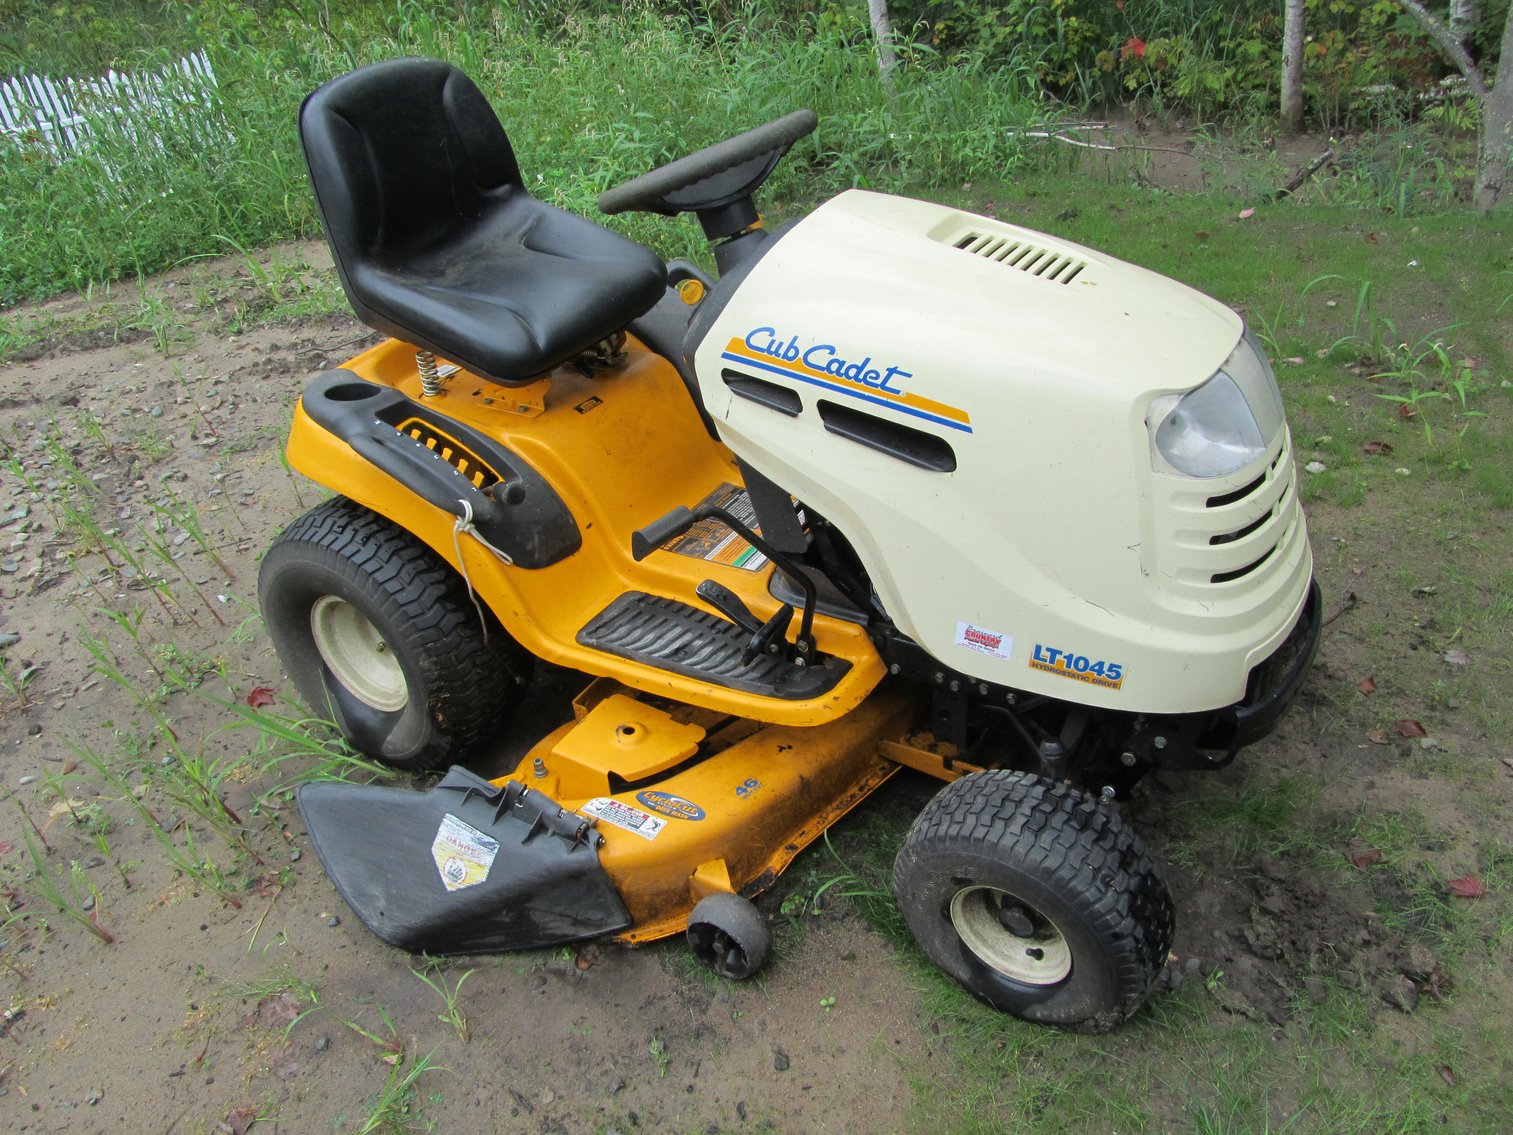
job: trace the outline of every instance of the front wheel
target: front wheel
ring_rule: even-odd
[[[926,806],[912,827],[894,863],[893,890],[912,933],[930,959],[977,998],[1012,1015],[1040,1023],[1103,1031],[1123,1022],[1143,1005],[1166,959],[1174,931],[1173,903],[1156,863],[1116,813],[1076,789],[1027,774],[1000,770],[967,775],[945,788]]]
[[[408,769],[439,768],[463,759],[474,745],[500,726],[521,699],[532,660],[485,609],[482,622],[458,575],[415,536],[351,501],[335,497],[300,517],[271,546],[260,567],[259,590],[265,624],[288,673],[314,712],[331,717],[353,747],[385,763]]]

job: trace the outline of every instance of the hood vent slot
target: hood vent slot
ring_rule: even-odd
[[[972,231],[955,240],[954,247],[980,257],[1002,263],[1042,279],[1064,285],[1069,284],[1088,266],[1086,261],[1010,236]]]

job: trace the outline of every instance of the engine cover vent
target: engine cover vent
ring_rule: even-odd
[[[1086,261],[1042,247],[1031,242],[1000,234],[971,231],[954,241],[954,247],[980,257],[1002,263],[1042,279],[1064,285],[1069,284],[1088,266]]]

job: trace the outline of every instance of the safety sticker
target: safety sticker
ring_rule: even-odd
[[[1098,659],[1037,643],[1029,661],[1029,666],[1034,669],[1105,688],[1117,690],[1122,687],[1124,665],[1121,663]]]
[[[685,533],[662,546],[665,550],[713,563],[720,563],[750,571],[758,571],[768,563],[767,558],[721,522],[713,519],[705,519],[697,522]],[[722,508],[760,533],[749,495],[745,489],[727,482],[708,494],[694,509],[710,506]]]
[[[654,840],[667,825],[667,820],[609,798],[594,798],[582,805],[579,811],[598,818],[602,821],[638,835],[648,840]]]
[[[703,820],[706,814],[703,808],[692,802],[668,792],[656,790],[646,790],[637,793],[637,800],[652,811],[668,817],[696,821]]]
[[[432,846],[432,856],[446,890],[455,891],[483,883],[487,878],[500,846],[498,842],[448,812],[444,815]]]
[[[1009,660],[1012,654],[1014,640],[1012,636],[1001,632],[989,630],[964,621],[958,621],[955,641],[956,645],[964,647],[977,653],[983,654],[1003,660]]]

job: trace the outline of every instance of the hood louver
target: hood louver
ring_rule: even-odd
[[[1071,283],[1087,266],[1087,261],[1042,247],[1031,242],[1004,235],[971,231],[954,241],[954,247],[980,257],[1001,263],[1050,282],[1066,285]]]

